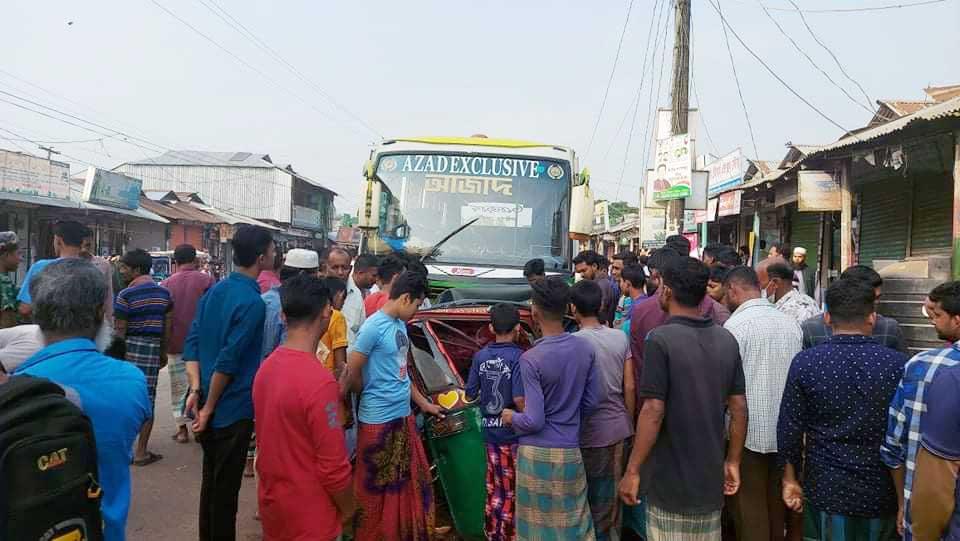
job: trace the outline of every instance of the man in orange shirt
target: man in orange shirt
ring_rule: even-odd
[[[346,363],[346,353],[348,344],[346,319],[342,312],[343,305],[346,297],[346,283],[338,278],[329,276],[323,279],[324,286],[329,292],[332,310],[330,321],[317,347],[317,357],[321,362],[335,377],[339,381]],[[349,398],[341,401],[340,412],[341,426],[348,430],[353,424],[353,417],[351,404]],[[352,453],[355,443],[355,434],[347,434],[347,446],[348,452]]]

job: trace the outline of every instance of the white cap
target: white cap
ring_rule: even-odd
[[[286,253],[284,261],[284,266],[292,268],[303,269],[319,269],[319,256],[316,251],[303,249],[291,249]]]
[[[807,254],[807,250],[805,248],[801,247],[795,247],[793,250],[793,255],[800,255],[804,256]]]

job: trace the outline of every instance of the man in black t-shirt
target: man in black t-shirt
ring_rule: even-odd
[[[655,541],[682,533],[685,539],[719,540],[724,496],[736,494],[740,483],[739,466],[746,435],[747,415],[744,378],[737,341],[730,332],[702,317],[698,308],[705,294],[709,273],[706,266],[693,258],[681,257],[670,260],[661,271],[660,303],[671,319],[647,335],[644,350],[644,367],[638,394],[644,401],[637,421],[634,447],[619,491],[622,500],[629,505],[637,505],[642,466],[648,479],[647,540]],[[725,408],[730,413],[729,440],[725,454],[724,419]]]

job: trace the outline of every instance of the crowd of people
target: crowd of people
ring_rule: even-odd
[[[960,282],[946,282],[929,291],[923,310],[946,345],[910,356],[898,321],[876,314],[884,280],[871,267],[856,265],[846,269],[822,294],[799,246],[786,261],[778,244],[763,261],[749,261],[748,249],[709,245],[695,258],[685,237],[672,236],[663,247],[644,254],[580,252],[572,261],[578,280],[546,273],[541,259],[528,262],[523,271],[532,289],[529,309],[508,302],[489,308],[491,339],[472,358],[464,392],[480,411],[487,463],[484,529],[488,539],[825,540],[960,539],[958,472],[960,449]],[[158,285],[151,276],[151,254],[134,249],[120,259],[121,287],[114,288],[112,273],[86,247],[90,230],[77,222],[59,222],[53,238],[57,259],[34,262],[18,290],[5,274],[19,265],[18,238],[0,231],[0,358],[5,373],[46,377],[76,396],[95,430],[106,539],[123,540],[130,499],[130,469],[163,460],[149,448],[159,370],[168,367],[176,442],[199,441],[203,454],[199,517],[200,539],[235,539],[239,492],[244,476],[255,477],[264,539],[421,540],[439,536],[430,462],[420,437],[424,419],[449,413],[422,392],[410,375],[408,322],[428,301],[427,270],[418,259],[352,254],[343,249],[279,251],[267,229],[239,225],[231,241],[235,272],[218,281],[198,268],[196,248],[184,244],[174,250],[175,272]]]

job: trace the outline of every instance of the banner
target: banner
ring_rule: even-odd
[[[702,223],[696,221],[697,216],[697,212],[704,212],[706,211],[688,210],[684,210],[683,225],[683,231],[686,233],[693,232],[697,232],[697,224]]]
[[[706,221],[709,223],[714,222],[716,219],[718,204],[718,198],[713,198],[708,200],[708,205]]]
[[[692,161],[689,136],[685,133],[657,141],[652,189],[655,200],[661,201],[686,198],[692,194]]]
[[[832,171],[800,170],[798,174],[798,211],[818,211],[823,212],[840,211],[842,206],[840,183],[835,178]]]

